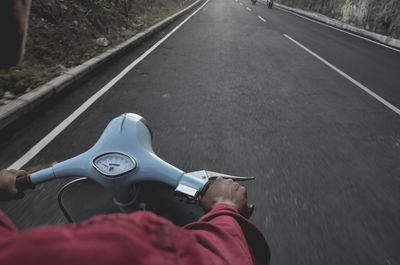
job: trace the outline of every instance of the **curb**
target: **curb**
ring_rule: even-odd
[[[68,88],[73,84],[81,80],[89,74],[101,67],[107,62],[111,60],[125,52],[130,48],[137,46],[182,16],[191,11],[200,4],[204,0],[198,0],[184,9],[165,19],[152,26],[146,30],[137,34],[131,38],[117,45],[79,65],[71,69],[41,86],[21,96],[5,105],[0,106],[0,130],[4,128],[26,114],[31,111],[41,103],[50,97],[61,92]]]
[[[361,36],[386,45],[395,49],[400,49],[400,40],[392,38],[387,36],[372,32],[350,25],[335,19],[333,19],[321,14],[310,12],[280,4],[278,3],[273,3],[278,7],[307,17],[326,24]]]

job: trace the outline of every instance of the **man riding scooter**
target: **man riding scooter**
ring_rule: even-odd
[[[270,256],[269,248],[261,232],[241,214],[251,211],[254,207],[247,204],[246,188],[231,180],[218,178],[207,188],[200,202],[206,214],[197,221],[182,227],[176,226],[169,221],[150,212],[142,211],[129,214],[119,214],[99,215],[81,223],[67,225],[45,226],[29,229],[19,233],[12,222],[0,210],[0,264],[113,264],[269,264]],[[7,0],[0,2],[0,33],[3,39],[0,43],[0,59],[2,67],[8,67],[16,63],[21,59],[24,49],[30,0]],[[16,185],[17,177],[27,177],[28,173],[22,170],[1,170],[0,175],[0,196],[3,200],[21,197]]]
[[[252,207],[247,204],[246,189],[234,181],[219,178],[209,186],[200,203],[206,213],[199,221],[191,223],[182,228],[174,225],[173,223],[150,212],[141,211],[130,214],[118,214],[100,215],[80,223],[67,225],[45,226],[18,232],[10,220],[0,210],[0,264],[111,264],[246,264],[269,264],[269,248],[260,231],[240,214]],[[3,198],[8,195],[10,199],[18,194],[18,190],[15,184],[17,177],[24,177],[28,174],[22,170],[1,170],[0,175],[0,194]]]

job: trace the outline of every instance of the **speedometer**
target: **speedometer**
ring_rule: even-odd
[[[108,176],[113,177],[125,174],[131,171],[136,168],[136,163],[134,159],[127,155],[120,153],[108,153],[101,155],[94,160],[93,165],[97,171],[98,170],[101,174]]]

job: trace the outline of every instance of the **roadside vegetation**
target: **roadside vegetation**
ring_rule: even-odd
[[[31,10],[25,60],[18,65],[8,70],[0,70],[0,104],[4,104],[21,94],[27,92],[61,74],[70,68],[80,64],[112,46],[116,45],[192,3],[195,0],[33,0]]]
[[[400,39],[400,0],[277,0],[277,2],[293,7],[319,13],[352,25],[361,28],[374,32],[388,36],[393,38]]]

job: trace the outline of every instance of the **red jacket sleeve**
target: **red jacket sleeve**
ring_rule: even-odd
[[[192,230],[199,244],[217,255],[229,264],[269,264],[270,260],[270,249],[261,231],[255,226],[230,206],[223,204],[218,204],[207,214],[201,217],[199,221],[185,226],[185,229]]]
[[[10,219],[1,211],[0,212],[0,235],[4,235],[3,236],[7,235],[11,235],[16,232],[18,231]]]
[[[253,259],[258,259],[259,252],[250,250],[250,246],[246,243],[251,241],[252,233],[260,233],[252,228],[247,227],[250,223],[239,215],[231,208],[225,205],[219,205],[198,221],[183,228],[176,226],[169,221],[150,212],[136,212],[132,214],[113,214],[96,216],[84,222],[68,225],[46,226],[30,229],[20,232],[11,227],[2,229],[0,223],[0,264],[14,265],[21,264],[66,264],[70,265],[91,264],[101,265],[112,264],[164,264],[182,264],[233,264],[254,264]],[[258,241],[261,237],[263,250],[268,249],[262,234],[258,234]],[[248,229],[252,231],[249,235],[245,235]],[[263,261],[258,264],[268,264]]]

